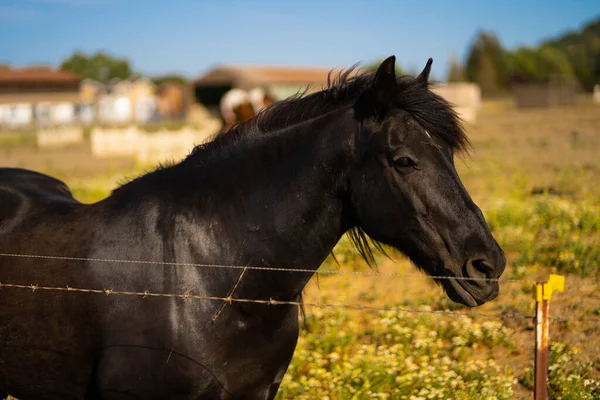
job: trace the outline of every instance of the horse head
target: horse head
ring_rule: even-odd
[[[407,255],[417,266],[433,276],[448,277],[437,280],[452,300],[470,306],[477,306],[495,298],[499,292],[498,278],[504,270],[506,262],[504,254],[493,237],[481,212],[461,182],[454,165],[454,154],[469,145],[456,114],[448,103],[428,89],[432,60],[429,59],[424,69],[417,78],[395,76],[395,56],[384,60],[372,80],[371,86],[353,106],[360,126],[357,141],[358,162],[350,178],[350,203],[357,225],[374,239],[395,247]]]

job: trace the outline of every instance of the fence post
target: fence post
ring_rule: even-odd
[[[553,292],[563,292],[565,279],[564,276],[551,274],[547,282],[538,282],[534,288],[534,297],[536,301],[535,338],[535,377],[534,400],[548,400],[548,363],[549,353],[548,349],[549,341],[549,307]]]

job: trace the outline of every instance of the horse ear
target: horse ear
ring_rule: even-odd
[[[394,95],[396,88],[395,63],[395,56],[390,56],[381,63],[375,75],[372,91],[373,91],[373,98],[376,105],[379,109],[383,109],[388,106]]]
[[[432,58],[429,58],[424,69],[423,70],[416,79],[421,82],[425,84],[428,84],[429,80],[429,76],[431,71],[431,66],[433,61]]]

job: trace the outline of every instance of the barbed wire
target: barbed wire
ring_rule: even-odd
[[[569,286],[600,286],[600,280],[595,282],[591,281],[582,281],[576,282],[578,281],[573,282],[569,282]]]
[[[244,299],[230,297],[203,296],[187,293],[181,294],[126,291],[118,291],[110,289],[87,289],[68,287],[57,287],[34,285],[13,284],[0,282],[0,287],[36,290],[49,290],[86,293],[127,295],[147,297],[164,297],[216,301],[263,304],[268,305],[289,305],[322,308],[340,308],[370,311],[392,311],[403,312],[492,317],[511,317],[527,319],[535,319],[535,316],[511,314],[495,314],[471,312],[466,313],[442,310],[431,311],[392,307],[384,307],[363,305],[341,304],[296,302],[291,301]],[[441,279],[452,280],[485,281],[504,283],[516,283],[537,284],[536,280],[513,279],[470,278],[466,277],[433,276],[422,274],[396,273],[385,273],[362,271],[346,271],[326,270],[322,271],[309,269],[252,266],[170,262],[142,260],[132,260],[40,255],[9,253],[0,253],[0,256],[6,257],[79,261],[118,263],[148,265],[157,265],[211,268],[238,269],[244,271],[250,270],[301,273],[308,273],[312,274],[387,277],[395,277],[413,279]],[[578,282],[570,282],[568,286],[582,286],[587,285],[598,286],[600,282],[580,281]],[[574,319],[554,317],[548,319],[560,322],[578,322]]]
[[[469,281],[478,281],[508,283],[519,283],[536,284],[535,280],[515,279],[483,278],[461,277],[403,273],[386,273],[363,271],[355,271],[319,270],[295,268],[282,268],[261,266],[231,265],[192,263],[169,262],[161,261],[137,260],[109,259],[81,257],[57,256],[25,254],[7,253],[0,253],[0,256],[7,257],[23,258],[46,259],[70,261],[83,261],[134,264],[149,265],[177,266],[207,268],[215,268],[266,271],[302,273],[325,275],[375,276],[386,277],[396,277],[412,279],[462,280]]]
[[[231,296],[227,297],[196,295],[188,291],[182,294],[174,293],[161,293],[151,292],[147,290],[141,292],[133,291],[124,291],[109,289],[98,289],[80,288],[68,286],[62,287],[45,286],[32,284],[28,285],[0,282],[0,288],[7,288],[31,290],[32,292],[41,291],[51,291],[81,293],[109,295],[116,295],[133,296],[145,298],[171,298],[212,301],[219,301],[229,303],[252,303],[272,306],[283,305],[302,307],[345,309],[350,309],[366,311],[378,311],[435,314],[459,316],[474,316],[500,318],[506,316],[522,319],[531,319],[535,316],[516,314],[504,314],[492,313],[470,312],[466,313],[462,312],[445,310],[431,310],[397,307],[391,307],[347,304],[323,303],[319,303],[292,301],[282,301],[274,299],[263,300],[259,299],[253,299],[235,298]]]
[[[350,309],[364,311],[423,313],[445,315],[475,317],[490,317],[498,319],[505,318],[512,318],[532,320],[535,324],[535,315],[520,314],[515,312],[505,313],[462,312],[446,310],[432,310],[397,307],[374,306],[349,304],[321,303],[290,301],[282,301],[274,299],[265,300],[255,299],[234,298],[231,295],[227,297],[213,296],[195,295],[190,292],[186,292],[181,294],[175,293],[157,293],[146,290],[142,292],[130,291],[122,291],[110,289],[94,289],[78,288],[69,286],[61,287],[44,286],[32,284],[29,285],[8,283],[0,282],[0,288],[7,288],[31,290],[32,292],[41,291],[51,291],[113,295],[118,295],[133,296],[145,298],[173,298],[224,302],[229,304],[234,303],[253,303],[271,306],[286,305],[302,307],[345,309]],[[549,320],[560,322],[581,322],[581,319],[566,318],[560,317],[548,317]]]

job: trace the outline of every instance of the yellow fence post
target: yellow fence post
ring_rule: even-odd
[[[536,347],[535,354],[535,377],[534,400],[548,400],[548,363],[549,353],[548,349],[549,341],[549,305],[553,292],[563,292],[565,280],[564,276],[551,274],[547,282],[538,282],[534,287],[534,297],[536,301],[535,340]]]

